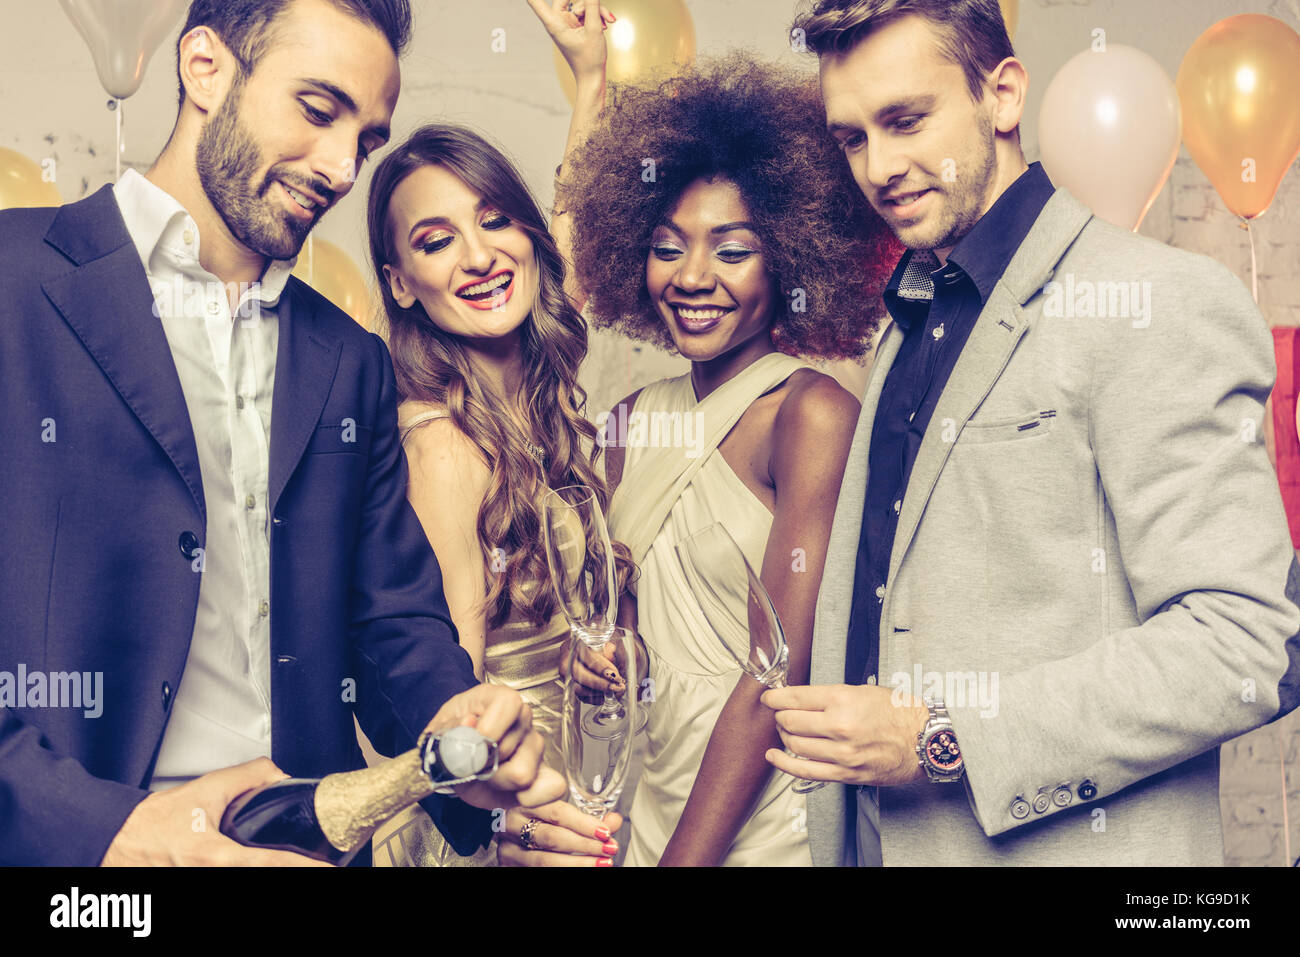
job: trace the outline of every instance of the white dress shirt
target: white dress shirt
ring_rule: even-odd
[[[154,791],[178,785],[207,772],[271,754],[268,463],[278,333],[277,305],[295,261],[272,261],[261,281],[242,291],[233,317],[223,283],[199,264],[200,238],[196,223],[177,200],[133,170],[126,171],[113,191],[154,293],[156,318],[162,324],[180,380],[197,448],[207,515],[203,553],[194,562],[201,577],[196,620],[182,679],[176,692],[150,787]]]

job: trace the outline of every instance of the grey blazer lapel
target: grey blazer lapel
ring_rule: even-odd
[[[810,683],[816,685],[843,683],[847,648],[847,630],[867,479],[871,433],[884,381],[897,355],[903,336],[892,323],[882,336],[871,371],[840,488],[815,615]],[[807,794],[808,834],[813,863],[817,866],[839,866],[843,861],[846,846],[848,815],[855,812],[849,806],[853,788],[830,785]]]
[[[939,476],[962,429],[992,389],[1030,323],[1022,307],[1049,280],[1057,263],[1093,214],[1063,189],[1055,190],[991,294],[974,327],[938,401],[914,463],[902,503],[887,581],[893,583]],[[888,622],[893,588],[887,591],[880,623]]]

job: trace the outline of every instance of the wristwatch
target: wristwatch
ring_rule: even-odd
[[[921,767],[925,771],[931,782],[948,783],[959,781],[965,771],[962,753],[946,708],[941,700],[925,697],[924,702],[929,711],[929,717],[923,729],[918,733],[916,750]]]
[[[426,732],[418,744],[420,750],[422,770],[436,786],[433,792],[445,795],[454,793],[454,788],[459,785],[492,777],[498,766],[498,746],[472,727],[456,726],[435,734]]]

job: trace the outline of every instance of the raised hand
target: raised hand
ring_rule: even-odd
[[[607,52],[603,32],[615,19],[614,15],[606,10],[595,0],[554,0],[549,4],[544,0],[527,0],[530,6],[541,21],[572,70],[579,85],[588,79],[604,80]],[[590,10],[594,16],[587,15]]]

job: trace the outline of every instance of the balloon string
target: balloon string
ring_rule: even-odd
[[[1251,256],[1251,277],[1252,281],[1251,286],[1253,299],[1258,305],[1257,270],[1257,263],[1255,246],[1252,231],[1249,220],[1243,220],[1242,227],[1247,232],[1249,241]]]
[[[115,181],[120,180],[121,174],[121,160],[123,145],[122,141],[123,135],[122,131],[123,117],[123,101],[117,98],[115,107],[116,139],[115,162]]]
[[[1284,866],[1291,866],[1292,860],[1289,821],[1289,811],[1287,791],[1285,744],[1281,726],[1277,725],[1276,730],[1279,752],[1279,767],[1281,778],[1281,788]],[[1251,253],[1251,262],[1252,296],[1258,305],[1257,270],[1257,260],[1253,234],[1249,220],[1243,220],[1242,225],[1248,236]]]
[[[1279,752],[1279,767],[1281,778],[1281,787],[1284,867],[1292,864],[1287,787],[1285,744],[1281,726],[1277,725],[1276,730]],[[1258,305],[1257,264],[1256,251],[1250,221],[1244,218],[1240,226],[1247,232],[1251,254],[1251,286],[1253,299]]]

